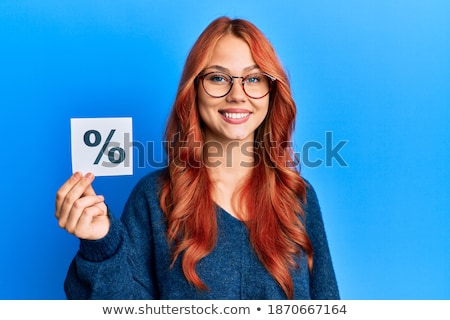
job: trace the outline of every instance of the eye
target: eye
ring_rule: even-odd
[[[247,75],[249,76],[245,77],[245,82],[251,84],[256,84],[260,83],[263,79],[263,75],[259,74],[253,74],[251,75]]]
[[[205,80],[215,83],[219,84],[222,83],[229,83],[230,81],[227,75],[226,75],[222,73],[209,73],[205,78]]]

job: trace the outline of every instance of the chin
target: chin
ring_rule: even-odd
[[[248,134],[245,134],[241,135],[235,135],[230,137],[231,142],[232,141],[236,141],[241,142],[250,140],[250,135]]]

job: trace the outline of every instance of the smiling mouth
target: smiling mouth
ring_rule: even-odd
[[[224,112],[220,112],[225,118],[230,119],[237,119],[235,120],[243,119],[249,117],[250,113],[250,112],[243,113],[239,112],[240,113]]]

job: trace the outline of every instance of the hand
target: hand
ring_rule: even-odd
[[[57,192],[56,197],[56,208],[55,215],[58,220],[59,226],[80,239],[93,240],[97,240],[103,238],[108,233],[110,226],[110,221],[107,212],[107,208],[104,202],[104,197],[96,194],[92,186],[92,182],[95,176],[90,172],[84,176],[80,173],[76,172],[65,182]]]

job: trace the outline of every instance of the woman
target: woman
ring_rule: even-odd
[[[76,173],[57,191],[56,214],[60,226],[81,239],[80,248],[69,269],[65,283],[65,292],[70,299],[340,299],[320,210],[314,190],[297,172],[289,143],[294,125],[296,110],[286,75],[270,43],[254,25],[247,21],[222,17],[212,22],[199,37],[188,56],[165,134],[169,167],[153,172],[141,179],[130,195],[120,220],[108,211],[103,197],[96,194],[92,187],[93,175]]]

